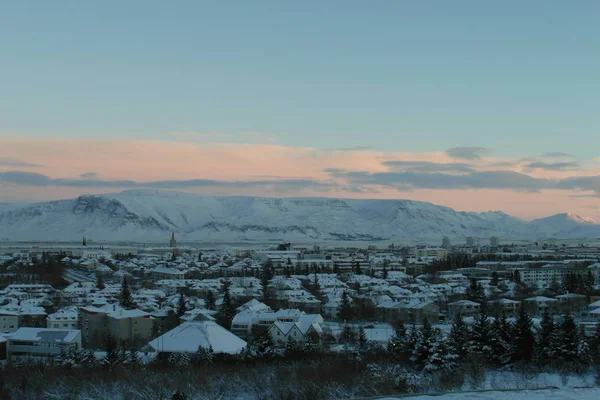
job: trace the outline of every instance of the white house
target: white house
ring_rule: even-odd
[[[73,345],[81,348],[81,334],[80,330],[66,329],[32,328],[22,327],[8,336],[7,352],[9,356],[30,357],[53,357],[59,355],[63,348]]]
[[[321,325],[323,322],[323,318],[317,314],[306,314],[301,316],[297,322],[286,322],[276,321],[270,326],[268,331],[275,344],[281,346],[285,345],[289,339],[291,339],[297,342],[304,342],[309,336],[317,341],[321,338],[323,331]]]
[[[182,324],[161,336],[151,341],[149,344],[157,353],[196,353],[199,347],[207,349],[212,348],[214,353],[239,354],[246,346],[246,342],[213,321],[199,320],[183,322]]]
[[[47,328],[56,329],[78,329],[78,311],[74,308],[69,308],[67,309],[62,309],[53,314],[49,314],[46,319],[47,323]]]

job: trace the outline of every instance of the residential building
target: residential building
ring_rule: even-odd
[[[558,307],[557,311],[561,313],[568,314],[580,314],[588,312],[588,297],[585,295],[573,293],[565,293],[567,294],[558,295],[554,297],[558,300]]]
[[[224,353],[227,354],[239,354],[246,346],[246,342],[213,321],[200,320],[185,322],[168,332],[150,342],[149,346],[159,353],[159,355],[189,353],[193,354],[197,352],[199,348],[210,349],[216,354]]]
[[[53,314],[49,314],[46,319],[47,323],[47,328],[56,329],[78,329],[78,314],[76,309],[71,308],[69,309],[62,309]]]
[[[477,315],[480,311],[481,307],[480,303],[475,302],[467,300],[460,300],[452,303],[448,303],[448,314],[449,318],[453,318],[458,315],[463,316],[463,317]]]
[[[268,331],[275,344],[279,346],[284,346],[289,339],[302,343],[309,337],[316,342],[320,341],[323,331],[321,325],[323,323],[323,319],[320,315],[312,314],[304,314],[295,322],[289,322],[276,321],[269,327]]]
[[[535,296],[537,297],[528,298],[523,301],[523,306],[528,314],[536,316],[540,316],[547,312],[550,314],[554,314],[557,310],[558,306],[558,300],[542,296]]]
[[[59,356],[63,348],[74,345],[81,348],[81,333],[79,330],[61,329],[37,328],[29,328],[25,327],[19,329],[8,336],[7,352],[9,357],[17,356],[22,357],[42,357],[46,358]]]
[[[515,300],[503,298],[502,299],[487,301],[487,307],[488,315],[500,315],[505,314],[507,317],[512,316],[516,316],[519,312],[521,306],[521,302]]]
[[[5,332],[13,332],[19,328],[19,313],[17,312],[5,310],[0,309],[0,333]]]
[[[79,310],[79,326],[82,332],[83,346],[90,348],[103,348],[107,334],[112,335],[121,346],[126,346],[134,344],[145,343],[151,338],[154,321],[150,314],[141,310],[136,309],[132,310],[126,310],[116,305],[108,305],[102,308],[96,307],[81,307]]]
[[[440,247],[427,247],[423,248],[417,248],[416,251],[416,258],[433,257],[439,259],[443,259],[447,258],[448,252],[448,250],[444,248]]]

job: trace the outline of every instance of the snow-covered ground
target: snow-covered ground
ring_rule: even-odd
[[[430,400],[449,399],[460,400],[465,399],[488,400],[502,400],[506,399],[515,400],[595,400],[600,399],[600,388],[575,388],[571,389],[526,390],[510,391],[467,392],[438,395],[428,395],[412,396],[407,398],[414,400]],[[395,400],[408,397],[385,397],[377,400]]]

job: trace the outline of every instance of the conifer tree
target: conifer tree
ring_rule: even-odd
[[[568,364],[575,362],[578,356],[578,348],[580,340],[579,332],[576,323],[571,315],[566,315],[561,323],[559,327],[558,343],[556,351],[556,356],[559,361]]]
[[[477,282],[475,278],[471,278],[469,287],[467,289],[466,294],[468,300],[479,303],[482,309],[485,305],[486,298],[485,292],[482,286]]]
[[[445,367],[447,352],[444,345],[439,339],[439,332],[433,328],[427,319],[424,319],[420,331],[419,329],[418,338],[411,359],[417,369],[427,371],[435,371]]]
[[[547,311],[543,314],[536,340],[534,352],[534,361],[539,366],[547,365],[553,360],[557,346],[557,333],[553,319],[553,318]]]
[[[470,352],[489,357],[491,349],[490,346],[490,325],[487,316],[482,311],[476,315],[474,323],[471,329],[469,341],[469,348]]]
[[[359,332],[358,341],[358,345],[359,349],[363,351],[366,350],[366,349],[368,345],[368,340],[364,329],[361,325]]]
[[[404,325],[400,320],[396,324],[395,332],[388,344],[387,350],[389,355],[393,360],[397,361],[408,361],[410,355],[408,351],[408,338],[406,329]]]
[[[382,273],[382,277],[383,279],[387,279],[389,274],[388,271],[387,267],[388,266],[384,265]]]
[[[184,316],[187,310],[185,296],[183,292],[180,292],[180,296],[179,301],[177,313],[178,317],[180,317]]]
[[[96,287],[98,290],[102,290],[105,288],[105,284],[104,284],[102,275],[100,274],[97,275],[96,283]]]
[[[213,293],[212,290],[209,290],[207,296],[206,303],[206,307],[210,310],[215,310],[216,307],[215,302],[216,301]]]
[[[525,307],[521,307],[520,310],[519,315],[513,328],[512,353],[511,361],[515,363],[527,363],[531,362],[533,354],[533,350],[535,343],[535,338],[532,331],[532,321],[530,316],[525,312]]]
[[[122,285],[121,289],[120,298],[120,305],[125,309],[132,309],[136,308],[136,304],[135,304],[131,295],[131,292],[129,288],[128,279],[125,277],[123,277]]]
[[[493,271],[491,277],[490,285],[495,286],[497,286],[499,282],[499,276],[497,272],[495,271]]]
[[[468,346],[469,330],[461,315],[457,314],[453,320],[450,332],[448,338],[448,342],[449,352],[457,362],[465,359],[468,353]]]
[[[219,309],[219,324],[228,329],[230,328],[231,322],[235,314],[235,309],[232,303],[230,295],[230,283],[227,279],[223,283],[224,293],[222,303]]]
[[[340,304],[339,309],[339,314],[340,318],[344,321],[349,321],[353,320],[354,316],[354,308],[349,295],[345,290],[342,295]]]
[[[596,325],[596,329],[594,334],[590,340],[590,350],[593,361],[597,364],[595,365],[600,365],[600,323],[599,323],[597,324]]]
[[[490,359],[495,365],[500,366],[505,365],[510,361],[511,349],[510,345],[511,339],[511,328],[505,315],[503,314],[500,316],[497,315],[490,327]]]
[[[286,341],[285,353],[285,357],[290,358],[297,358],[300,354],[300,349],[296,341],[290,336],[289,335],[287,342]]]

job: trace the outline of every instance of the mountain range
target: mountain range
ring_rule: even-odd
[[[131,190],[114,194],[98,195],[86,195],[71,199],[31,204],[0,204],[0,240],[64,241],[79,240],[84,236],[94,241],[134,241],[167,243],[172,231],[182,241],[232,242],[267,241],[315,242],[322,241],[426,241],[438,243],[444,235],[456,241],[469,236],[480,238],[495,236],[505,239],[525,239],[558,238],[565,239],[600,238],[600,226],[592,220],[570,214],[560,214],[528,222],[497,211],[480,213],[455,211],[451,208],[424,202],[405,200],[372,200],[317,198],[218,197],[168,191],[148,190]]]

